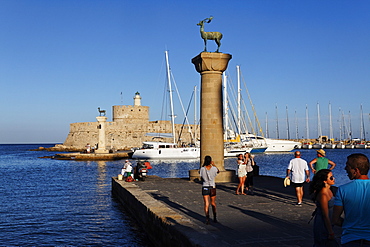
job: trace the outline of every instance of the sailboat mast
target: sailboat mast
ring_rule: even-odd
[[[351,115],[349,110],[349,130],[348,135],[351,142],[352,142],[352,130],[351,119]]]
[[[196,137],[197,131],[196,127],[197,125],[197,86],[194,86],[194,131],[195,129],[194,134],[194,144],[196,144],[197,140],[196,141],[197,135]]]
[[[237,70],[237,115],[238,113],[237,120],[238,120],[237,124],[239,135],[241,132],[241,105],[240,107],[241,101],[241,97],[240,80],[240,66],[236,66]]]
[[[174,122],[175,117],[174,113],[173,102],[172,90],[171,79],[170,67],[169,64],[168,51],[165,51],[166,64],[166,68],[168,85],[169,96],[170,104],[170,114],[172,127],[173,143],[176,143],[175,126],[175,120]]]
[[[265,113],[266,117],[266,121],[265,119],[266,123],[266,127],[265,125],[266,131],[266,138],[269,138],[268,123],[268,116],[267,112]]]
[[[224,139],[227,140],[228,138],[228,121],[229,123],[228,114],[228,103],[227,86],[227,77],[224,71],[223,76],[223,96],[224,96],[223,100],[224,106],[223,104],[224,112]]]
[[[287,128],[287,139],[290,140],[290,128],[289,123],[288,112],[288,108],[286,105],[286,114]]]
[[[317,112],[318,116],[317,114],[318,124],[318,136],[319,140],[323,141],[322,140],[322,136],[321,121],[320,114],[319,103],[317,103]]]
[[[299,138],[299,133],[298,124],[297,113],[295,109],[295,120],[296,134],[296,139],[298,142]]]
[[[364,123],[363,114],[362,103],[360,106],[360,110],[361,114],[360,116],[361,122],[360,131],[361,141],[366,141],[365,132]]]
[[[280,139],[279,136],[279,132],[278,117],[278,108],[276,103],[276,138],[279,139]]]
[[[340,131],[339,136],[339,140],[342,141],[343,141],[344,137],[343,131],[344,133],[343,127],[344,125],[343,120],[344,122],[341,110],[341,108],[339,108],[340,115],[339,120],[340,124],[339,131]]]
[[[329,101],[329,126],[330,124],[329,129],[329,137],[330,143],[332,143],[333,135],[334,137],[333,133],[332,120],[332,113],[331,104]]]
[[[309,138],[309,131],[308,116],[308,107],[306,103],[306,137],[308,142]]]

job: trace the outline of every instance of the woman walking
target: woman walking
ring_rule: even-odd
[[[246,165],[244,162],[243,158],[243,154],[240,154],[236,157],[238,158],[237,161],[238,167],[237,174],[239,179],[239,183],[237,188],[236,191],[236,195],[240,195],[239,190],[240,190],[242,195],[246,195],[244,192],[244,186],[246,178],[247,173],[246,169]]]
[[[203,182],[202,191],[202,193],[204,201],[204,210],[206,218],[205,224],[209,225],[209,207],[211,204],[214,218],[214,222],[217,223],[216,206],[216,193],[215,178],[219,171],[217,167],[215,167],[211,157],[209,156],[205,156],[204,163],[199,172]]]
[[[254,193],[253,184],[254,186],[253,177],[253,167],[255,164],[254,160],[254,156],[247,152],[244,156],[244,162],[246,166],[247,177],[246,178],[246,190],[250,192],[251,195],[255,194]]]
[[[331,170],[327,169],[322,169],[317,172],[314,176],[309,188],[310,194],[312,195],[312,199],[316,204],[315,216],[313,229],[314,233],[314,246],[317,247],[335,246],[339,246],[334,238],[334,234],[330,219],[331,219],[332,212],[334,204],[334,199],[333,194],[331,190],[331,186],[335,184],[335,179]]]

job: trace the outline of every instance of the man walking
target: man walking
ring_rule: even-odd
[[[350,180],[352,181],[339,187],[335,197],[333,213],[332,219],[332,223],[338,225],[342,225],[342,236],[341,238],[342,246],[346,247],[359,246],[370,246],[370,181],[368,176],[369,166],[369,160],[366,155],[359,153],[348,155],[345,169]],[[341,215],[344,212],[345,217],[342,223]]]
[[[335,168],[336,164],[332,161],[325,157],[326,156],[326,152],[322,149],[318,150],[317,151],[317,158],[313,159],[309,164],[311,169],[314,174],[320,170],[323,169],[328,169],[332,170]],[[328,165],[330,165],[330,168],[328,168]],[[315,166],[312,165],[315,164]]]
[[[297,198],[297,205],[300,206],[302,205],[303,195],[303,185],[305,181],[308,182],[310,181],[310,175],[308,166],[307,162],[303,159],[301,158],[301,154],[299,150],[294,153],[295,157],[295,158],[291,160],[289,164],[287,169],[286,176],[288,179],[291,175],[292,186],[295,187],[296,194]]]

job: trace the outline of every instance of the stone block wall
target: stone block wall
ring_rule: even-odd
[[[142,142],[154,140],[152,136],[146,136],[146,133],[171,133],[172,129],[170,121],[147,121],[143,119],[142,121],[120,121],[106,122],[106,138],[105,142],[108,149],[113,148],[117,150],[128,150],[134,147],[142,147]],[[84,122],[82,123],[74,123],[70,124],[70,131],[64,143],[63,144],[68,147],[79,148],[84,148],[88,142],[93,147],[98,141],[98,122]],[[181,138],[182,142],[190,143],[192,139],[187,125],[183,126],[180,124],[176,124],[175,127],[177,137],[183,127]],[[196,136],[199,138],[199,130],[198,126],[190,125],[193,134],[197,132]],[[162,142],[172,142],[172,138],[163,138]]]
[[[121,105],[117,105],[112,107],[113,117],[113,122],[118,122],[123,121],[127,123],[139,123],[148,122],[149,120],[149,107],[147,106],[143,106]]]

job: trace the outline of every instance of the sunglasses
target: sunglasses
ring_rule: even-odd
[[[334,176],[332,176],[328,179],[333,180],[335,179]]]

